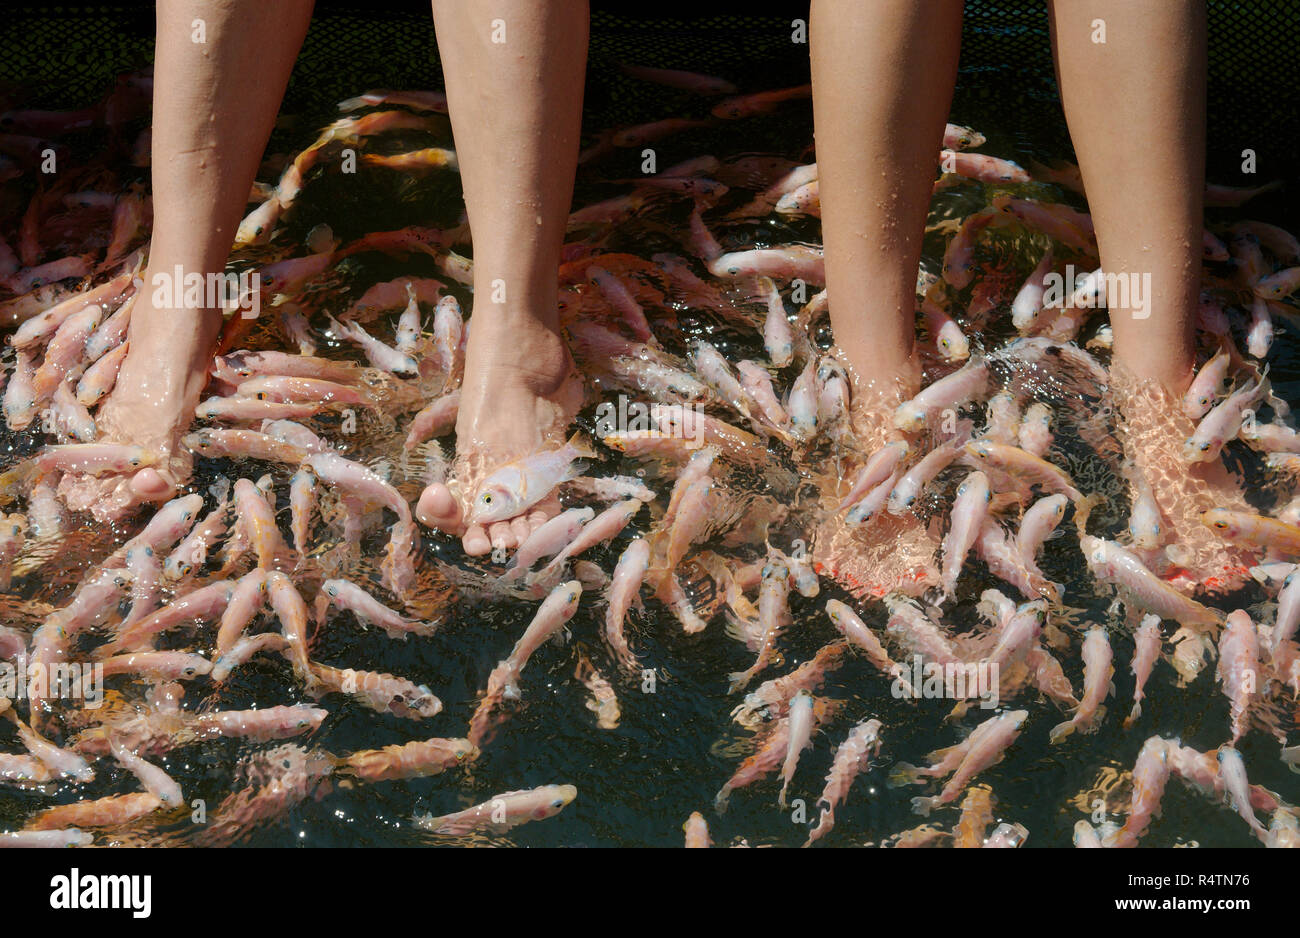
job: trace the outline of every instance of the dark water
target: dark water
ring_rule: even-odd
[[[548,643],[535,654],[521,681],[523,703],[473,766],[429,778],[335,790],[251,831],[243,842],[252,845],[358,846],[432,843],[410,826],[413,813],[449,813],[509,790],[564,783],[576,784],[579,797],[558,816],[484,841],[525,845],[672,846],[682,843],[681,825],[693,810],[706,814],[715,843],[799,845],[808,831],[775,803],[779,783],[771,779],[734,793],[725,816],[712,811],[713,796],[743,758],[750,735],[728,719],[739,698],[727,694],[726,674],[752,664],[753,654],[725,635],[720,614],[701,636],[685,636],[673,616],[653,601],[627,625],[634,652],[657,676],[653,694],[620,678],[599,635],[604,605],[589,591],[571,625],[569,644]],[[1132,695],[1131,638],[1120,622],[1107,618],[1108,597],[1096,594],[1067,521],[1040,564],[1049,578],[1063,583],[1079,624],[1108,623],[1115,656],[1116,694],[1099,732],[1048,747],[1047,732],[1065,717],[1031,692],[1013,702],[1030,710],[1030,720],[1005,760],[979,777],[998,797],[997,819],[1026,825],[1031,846],[1069,846],[1074,822],[1089,815],[1093,788],[1111,786],[1150,734],[1174,737],[1205,752],[1227,739],[1228,706],[1208,666],[1190,687],[1178,688],[1170,665],[1160,662],[1148,684],[1143,718],[1131,732],[1119,727]],[[491,667],[506,655],[533,615],[535,602],[481,598],[452,590],[441,609],[449,619],[437,636],[400,643],[358,628],[350,615],[332,614],[312,655],[326,664],[390,672],[429,686],[446,706],[436,719],[416,722],[363,710],[337,694],[321,702],[331,715],[309,744],[335,754],[438,736],[462,736]],[[943,722],[952,702],[895,700],[888,679],[853,657],[818,692],[844,706],[801,760],[790,797],[806,800],[810,819],[835,747],[858,721],[876,716],[884,724],[882,757],[856,783],[826,845],[872,844],[921,823],[908,804],[919,788],[889,789],[883,784],[894,761],[922,762],[925,752],[959,741],[958,726]],[[369,170],[349,179],[328,172],[310,182],[279,238],[298,245],[313,226],[327,222],[343,240],[408,224],[451,225],[461,208],[454,176],[412,180]],[[109,531],[78,520],[61,543],[28,548],[10,598],[62,606],[84,572],[133,532],[131,525]],[[769,116],[656,144],[660,168],[705,152],[723,159],[756,151],[798,158],[811,141],[811,110],[803,101]],[[1172,781],[1145,845],[1245,846],[1256,842],[1232,813]],[[952,118],[988,135],[984,152],[1021,162],[1069,156],[1060,124],[997,123],[1004,105],[981,108],[968,70]],[[215,701],[207,678],[187,684],[186,705],[236,709],[304,700],[286,664],[263,655],[237,672]],[[258,746],[225,740],[177,749],[159,763],[210,810],[239,783],[234,766]],[[824,614],[825,600],[850,598],[824,577],[818,598],[790,597],[794,621],[781,642],[783,662],[758,680],[787,672],[837,635]],[[134,778],[102,759],[95,783],[54,795],[0,788],[0,829],[16,829],[40,807],[138,789]],[[430,261],[364,256],[348,260],[323,284],[335,312],[374,282],[397,276],[439,276]],[[607,247],[646,256],[664,249],[687,253],[672,241],[690,206],[668,200],[611,237]],[[708,336],[732,360],[762,357],[761,338],[727,327],[707,312],[687,310],[676,317],[682,331],[664,343],[679,352],[692,336]],[[1300,781],[1279,761],[1277,741],[1255,731],[1240,744],[1252,781],[1278,792],[1285,802],[1300,800]],[[352,440],[322,421],[314,426],[353,458],[398,465],[395,481],[412,500],[418,492],[419,465],[404,479],[392,436],[364,433]],[[599,730],[574,671],[580,651],[614,682],[623,716],[617,730]],[[1072,433],[1060,425],[1054,456],[1097,491],[1119,493],[1113,469]],[[818,239],[816,220],[714,226],[724,247]],[[199,459],[190,491],[203,491],[219,477],[273,475],[283,508],[291,469]],[[626,191],[605,181],[635,174],[636,153],[626,152],[581,174],[576,205]],[[945,621],[959,632],[973,625],[979,591],[999,584],[973,557]],[[812,511],[791,491],[750,478],[748,491],[794,504],[791,520],[771,531],[773,545],[784,548],[807,533]],[[1289,322],[1279,322],[1270,371],[1279,395],[1297,400],[1296,335]],[[434,591],[445,589],[440,564],[471,569],[454,541],[435,535],[425,537],[421,583]],[[1012,263],[1022,279],[1035,260],[1026,241],[998,237],[980,252],[981,270]],[[109,838],[127,842],[187,842],[185,826],[144,821]],[[936,214],[964,214],[992,193],[975,184],[936,198]],[[672,482],[610,453],[591,474],[634,473],[642,469],[664,503]],[[615,542],[586,556],[609,573],[624,544],[651,524],[644,511]],[[379,153],[451,142],[448,134],[389,136],[372,146]],[[272,142],[289,152],[308,143],[320,121],[302,116]],[[2,431],[7,465],[41,444],[36,430],[17,435]],[[963,473],[956,466],[943,474],[929,497],[929,511],[945,507]],[[1123,525],[1120,497],[1089,526],[1093,534],[1115,534]],[[1077,642],[1059,655],[1078,694],[1083,681]],[[1258,603],[1266,597],[1254,587],[1215,603],[1227,609]],[[364,540],[364,556],[377,561],[388,531],[380,525]],[[654,101],[642,119],[683,114],[672,97]],[[173,647],[208,648],[209,632],[178,632]],[[854,604],[869,625],[883,628],[886,613],[879,603]],[[944,239],[930,238],[923,267],[938,271]],[[1031,186],[1024,193],[1083,204],[1054,187]],[[726,548],[717,540],[702,546],[754,560],[760,547]],[[112,677],[109,688],[137,699],[145,686]],[[1009,323],[996,323],[983,341],[992,349],[1009,333]],[[1239,212],[1219,211],[1213,220],[1270,216],[1250,206]],[[21,751],[7,724],[0,728],[0,747]],[[1064,407],[1059,389],[1043,385],[1041,399]],[[275,345],[274,331],[257,330],[249,343]],[[396,315],[378,321],[371,333],[389,336]],[[958,815],[950,808],[930,820],[950,828]],[[1266,508],[1276,493],[1259,490],[1251,499]],[[29,628],[36,623],[14,611],[8,624]],[[989,714],[974,708],[962,723],[967,728]],[[590,431],[594,397],[578,421]],[[776,380],[781,391],[797,376],[792,370]],[[1269,218],[1294,231],[1297,219]],[[349,348],[320,353],[355,358]],[[774,443],[773,461],[789,459]],[[256,628],[275,627],[265,613]]]

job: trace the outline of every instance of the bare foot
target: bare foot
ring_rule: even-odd
[[[849,525],[839,512],[821,525],[814,535],[813,554],[817,569],[831,576],[856,597],[881,597],[895,590],[917,596],[940,581],[934,559],[939,543],[918,517],[910,513],[899,516],[882,512],[867,526]],[[870,456],[891,440],[905,438],[893,426],[893,415],[898,405],[912,396],[919,386],[919,377],[910,375],[885,383],[869,384],[855,377],[850,414],[854,451],[842,465],[839,473],[821,481],[823,508],[835,512],[855,473]]]
[[[207,369],[221,318],[211,311],[179,310],[158,310],[147,304],[150,290],[145,286],[132,313],[129,348],[113,389],[95,414],[100,441],[140,445],[155,455],[157,462],[130,475],[108,476],[67,475],[60,481],[59,494],[72,510],[89,511],[99,522],[120,519],[146,503],[157,503],[172,498],[191,472],[191,456],[178,442],[193,421],[195,408],[207,379]]]
[[[1219,540],[1200,520],[1203,513],[1213,508],[1250,511],[1237,480],[1228,472],[1220,459],[1202,463],[1188,463],[1182,449],[1196,426],[1183,412],[1181,400],[1155,381],[1140,381],[1127,374],[1117,361],[1112,367],[1111,388],[1121,418],[1118,430],[1127,462],[1135,467],[1150,487],[1160,514],[1162,552],[1152,562],[1153,569],[1187,592],[1196,589],[1217,593],[1234,591],[1250,579],[1248,567],[1255,562],[1250,553]]]
[[[447,485],[434,484],[423,490],[415,514],[425,526],[461,536],[466,553],[476,557],[494,550],[511,550],[559,510],[558,498],[553,494],[520,516],[487,525],[466,525],[463,519],[481,480],[501,465],[544,448],[562,445],[567,427],[582,404],[583,388],[562,337],[535,320],[504,325],[484,317],[472,323],[466,356],[465,376],[456,430],[457,456],[452,479]]]

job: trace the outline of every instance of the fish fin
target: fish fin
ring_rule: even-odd
[[[576,431],[565,445],[575,450],[575,459],[597,459],[599,455],[587,437],[580,431]],[[585,464],[582,469],[575,473],[575,477],[585,470]]]
[[[731,672],[726,676],[729,682],[728,694],[735,693],[745,688],[751,680],[753,675],[750,671]]]
[[[936,802],[936,798],[930,797],[916,797],[911,800],[911,804],[914,812],[922,816],[928,817]]]
[[[34,461],[29,459],[21,463],[0,475],[0,501],[7,502],[16,502],[22,493],[18,490],[29,488],[40,474]]]
[[[1141,702],[1135,702],[1129,715],[1123,720],[1122,727],[1127,730],[1131,728],[1141,716],[1142,712]]]
[[[1049,738],[1049,744],[1055,744],[1075,731],[1075,725],[1073,719],[1057,725],[1050,731]]]
[[[901,787],[907,785],[921,783],[921,770],[912,764],[904,762],[899,762],[892,769],[887,780],[887,786],[891,788]]]

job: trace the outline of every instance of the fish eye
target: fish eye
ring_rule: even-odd
[[[303,719],[298,721],[297,728],[306,728],[309,724],[308,720]],[[285,767],[287,768],[290,766],[286,760]]]
[[[139,465],[140,461],[139,457],[133,457],[129,460],[129,464],[134,467]]]
[[[149,557],[153,557],[153,550],[150,546],[146,546],[144,549],[145,556]]]
[[[562,799],[557,798],[552,801],[551,806],[554,808],[559,809],[563,807],[564,803]]]
[[[1200,449],[1203,452],[1207,451],[1211,449],[1211,442],[1206,442],[1201,444]]]
[[[193,677],[196,673],[196,669],[193,667],[186,667],[182,673],[187,677]]]
[[[326,593],[330,596],[335,598],[338,594],[338,590],[337,586],[330,586],[326,587]]]
[[[480,501],[485,505],[490,505],[494,499],[490,493],[486,493],[480,496]]]
[[[188,562],[182,561],[177,564],[177,568],[182,576],[188,575],[191,569],[191,565]]]
[[[1222,521],[1215,521],[1213,524],[1214,527],[1219,530],[1226,530],[1228,526],[1226,522]]]

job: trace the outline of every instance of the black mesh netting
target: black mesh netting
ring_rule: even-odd
[[[750,91],[807,81],[807,47],[790,42],[792,18],[807,16],[807,3],[763,8],[781,12],[736,13],[754,5],[663,3],[640,5],[604,3],[594,2],[585,125],[588,131],[670,115],[692,114],[707,106],[691,95],[628,79],[616,66],[626,62],[717,73]],[[1258,156],[1258,179],[1295,178],[1293,148],[1300,135],[1300,108],[1296,107],[1294,50],[1300,46],[1300,4],[1292,0],[1264,0],[1248,4],[1211,0],[1209,6],[1208,161],[1210,178],[1240,185],[1241,150],[1251,148]],[[283,122],[277,136],[306,134],[334,115],[336,102],[368,87],[420,88],[440,85],[433,29],[427,3],[416,0],[320,0],[286,96],[284,112],[299,120]],[[10,101],[37,107],[78,107],[100,97],[118,73],[152,59],[153,7],[151,2],[105,4],[8,4],[6,29],[0,39],[0,89]],[[992,3],[970,0],[966,7],[961,73],[952,111],[962,121],[987,123],[1012,144],[1029,140],[1059,156],[1069,151],[1068,137],[1056,95],[1045,2]],[[746,123],[746,145],[753,150],[800,150],[811,139],[810,107],[785,110],[778,119]],[[1257,207],[1257,213],[1291,214],[1296,185],[1281,200]],[[677,141],[686,150],[711,143],[707,132]],[[272,139],[272,147],[297,140]]]

